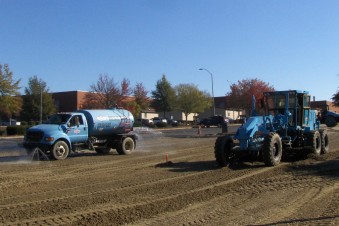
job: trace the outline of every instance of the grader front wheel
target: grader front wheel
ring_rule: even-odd
[[[267,135],[264,142],[263,155],[263,159],[266,166],[275,166],[279,164],[281,160],[282,156],[282,143],[279,134],[275,133],[271,133]]]
[[[228,136],[221,136],[223,137],[218,137],[215,143],[215,148],[214,146],[215,152],[215,157],[217,162],[221,167],[228,166],[230,163],[232,159],[232,150],[233,146],[234,146],[232,137]]]

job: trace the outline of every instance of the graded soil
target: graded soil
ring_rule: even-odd
[[[215,137],[195,138],[186,137],[182,138],[169,137],[159,134],[147,134],[137,141],[137,149],[131,155],[118,155],[114,150],[108,155],[98,155],[94,152],[88,151],[76,154],[64,160],[54,161],[31,161],[30,157],[23,154],[0,156],[0,225],[172,225],[339,225],[339,130],[329,129],[330,153],[319,156],[303,155],[289,156],[277,167],[266,167],[263,163],[255,161],[240,162],[230,167],[219,168],[214,159],[214,147]]]

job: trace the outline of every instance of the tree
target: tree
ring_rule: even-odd
[[[187,124],[187,118],[190,113],[193,113],[202,112],[207,108],[211,106],[211,99],[209,95],[205,92],[200,91],[197,87],[196,85],[190,84],[180,84],[175,87],[176,97],[176,109],[181,111],[185,113],[186,122]]]
[[[146,109],[149,107],[150,103],[150,101],[147,95],[148,95],[148,91],[147,91],[142,83],[137,83],[133,91],[133,92],[135,99],[134,112],[134,116],[137,117],[141,111],[141,110]]]
[[[131,94],[130,83],[128,79],[123,79],[119,88],[118,83],[114,83],[114,79],[109,77],[108,74],[100,74],[98,81],[90,86],[90,91],[85,97],[85,103],[83,103],[84,108],[94,109],[95,108],[100,109],[104,109],[111,108],[117,105],[117,106],[126,107],[127,103],[123,101],[127,98],[127,96]]]
[[[11,119],[13,115],[17,116],[20,112],[22,105],[22,99],[19,92],[20,86],[19,88],[20,79],[15,81],[13,78],[13,74],[10,70],[8,64],[3,64],[5,65],[0,64],[0,112],[1,116],[8,117],[6,118]]]
[[[251,114],[252,102],[252,101],[253,94],[257,102],[262,98],[263,98],[263,92],[272,91],[274,91],[274,88],[267,83],[259,79],[245,79],[237,82],[239,83],[237,84],[232,84],[230,87],[231,91],[227,94],[230,97],[228,98],[230,101],[230,105],[235,107],[240,110],[240,109],[244,109],[245,110],[247,115]]]
[[[29,121],[39,121],[41,116],[42,121],[48,116],[56,112],[56,108],[51,94],[49,94],[49,90],[47,86],[46,82],[41,79],[39,79],[36,75],[29,78],[28,85],[25,89],[25,94],[23,97],[24,102],[22,110],[21,115],[22,120]]]
[[[165,75],[163,75],[161,79],[157,81],[156,88],[157,89],[151,92],[153,100],[151,104],[151,105],[156,111],[163,112],[164,117],[166,116],[166,112],[168,112],[172,110],[174,106],[175,94],[175,92],[168,80],[167,80]]]
[[[339,106],[339,88],[337,92],[337,93],[334,94],[332,98],[332,100],[335,106]]]

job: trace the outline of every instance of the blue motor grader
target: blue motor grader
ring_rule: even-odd
[[[326,129],[320,129],[320,123],[317,117],[316,111],[310,109],[310,101],[311,97],[307,91],[291,90],[287,91],[283,91],[265,92],[260,102],[260,111],[265,113],[260,116],[256,113],[255,106],[255,99],[252,100],[252,116],[248,118],[244,124],[239,128],[234,136],[226,135],[218,137],[215,143],[215,156],[217,163],[221,166],[227,166],[235,160],[243,156],[253,156],[264,162],[265,166],[275,166],[279,164],[284,151],[302,151],[316,155],[326,154],[329,150],[329,139]]]

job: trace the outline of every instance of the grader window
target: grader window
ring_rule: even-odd
[[[303,104],[304,108],[309,108],[310,106],[310,102],[311,96],[309,95],[305,95],[304,98]]]
[[[286,95],[283,93],[267,93],[266,96],[266,102],[268,113],[272,115],[284,114],[285,109],[286,105]]]

